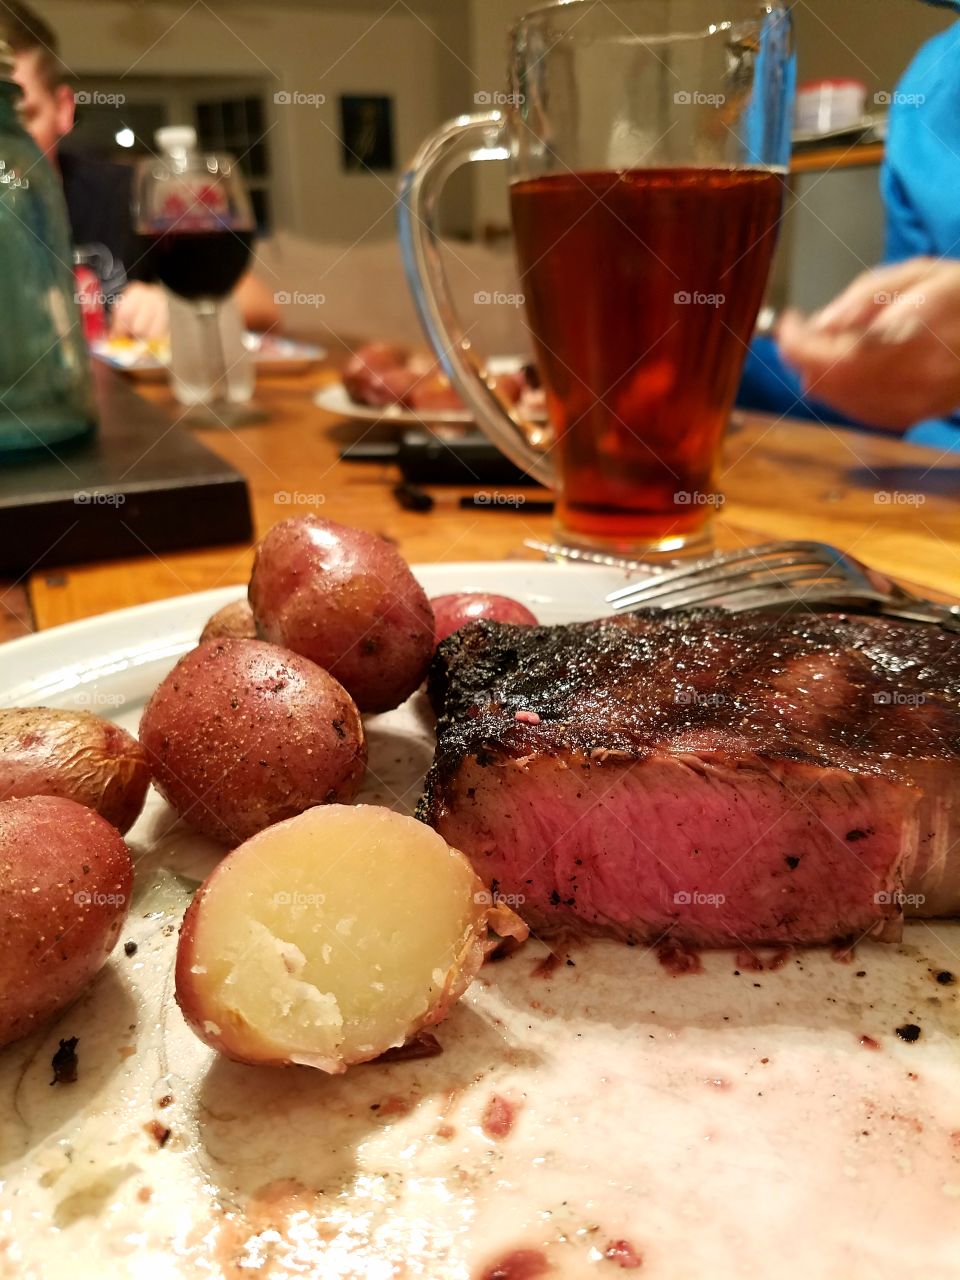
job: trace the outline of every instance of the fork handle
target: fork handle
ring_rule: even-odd
[[[880,615],[908,620],[933,623],[949,631],[960,634],[960,605],[946,605],[931,601],[910,598],[910,599],[886,601],[878,605],[877,611]]]

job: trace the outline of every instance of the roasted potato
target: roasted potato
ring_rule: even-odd
[[[426,595],[395,548],[378,536],[311,515],[282,521],[269,532],[258,547],[248,594],[258,628],[264,638],[305,656],[331,672],[355,700],[361,711],[378,712],[394,709],[420,686],[434,649],[434,617]]]
[[[528,625],[537,625],[538,620],[528,608],[519,602],[504,596],[479,592],[464,592],[435,597],[430,601],[435,617],[435,640],[437,644],[470,622],[481,618],[499,622]]]
[[[366,763],[366,745],[360,716],[351,698],[332,676],[305,658],[259,640],[226,639],[208,641],[185,655],[155,691],[142,714],[140,736],[154,773],[155,786],[182,818],[201,833],[235,846],[265,827],[319,804],[352,799],[361,785]]]
[[[0,710],[0,801],[34,795],[45,795],[66,798],[95,810],[122,833],[128,830],[140,813],[151,778],[146,756],[137,740],[121,728],[89,712],[62,711],[40,707]]]
[[[18,1039],[71,1003],[98,972],[114,945],[128,910],[132,881],[132,862],[126,845],[114,826],[87,807],[62,797],[37,796],[0,802],[0,979],[0,1045]]]
[[[336,805],[310,811],[266,830],[226,856],[202,885],[184,917],[176,962],[176,997],[187,1021],[202,1040],[239,1062],[276,1065],[307,1065],[332,1073],[376,1057],[444,1017],[482,967],[490,932],[523,939],[528,929],[507,907],[495,903],[465,857],[424,824],[381,807]]]
[[[240,600],[223,607],[209,618],[200,635],[200,643],[213,639],[229,638],[248,639],[257,639],[256,626],[248,600]]]
[[[343,371],[342,380],[349,396],[357,403],[378,406],[396,403],[398,399],[397,390],[406,390],[414,379],[408,375],[405,367],[409,354],[408,349],[398,345],[383,343],[370,343],[362,347],[350,357]],[[397,375],[404,378],[404,386],[399,388],[396,381]]]

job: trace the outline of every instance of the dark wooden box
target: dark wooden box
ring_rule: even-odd
[[[193,547],[247,541],[253,534],[249,498],[244,477],[171,420],[163,411],[135,393],[123,377],[95,360],[94,371],[100,425],[96,436],[80,445],[17,460],[0,458],[0,576],[17,578],[38,567],[155,554]]]

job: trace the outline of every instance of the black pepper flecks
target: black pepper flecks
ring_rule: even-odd
[[[897,1036],[908,1043],[912,1043],[919,1039],[921,1032],[921,1028],[916,1024],[903,1024],[895,1029]]]
[[[59,1041],[59,1048],[52,1057],[51,1064],[54,1075],[49,1085],[75,1083],[77,1079],[78,1061],[76,1050],[79,1037],[73,1037],[68,1039]]]
[[[955,976],[952,972],[945,970],[940,970],[935,975],[936,982],[941,985],[950,985],[954,984],[956,980]]]
[[[135,955],[138,949],[138,945],[135,941],[129,940],[124,943],[124,954],[129,957]]]

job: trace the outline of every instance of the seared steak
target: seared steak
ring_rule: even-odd
[[[518,909],[536,931],[578,930],[648,943],[667,936],[692,945],[816,943],[866,935],[897,938],[904,909],[927,915],[960,913],[960,637],[932,627],[841,614],[784,617],[704,611],[682,615],[651,614],[601,623],[535,628],[480,622],[463,629],[439,646],[429,688],[439,716],[438,745],[419,815],[465,853],[496,892],[517,897]]]

